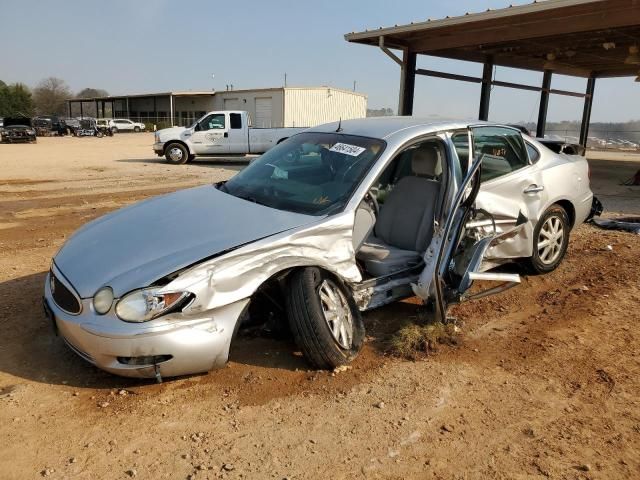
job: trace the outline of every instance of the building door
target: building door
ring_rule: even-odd
[[[239,99],[237,98],[225,98],[224,101],[224,110],[239,110]]]
[[[266,98],[256,98],[255,101],[255,127],[260,128],[268,128],[272,127],[272,97]]]

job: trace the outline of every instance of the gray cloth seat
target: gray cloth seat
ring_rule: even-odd
[[[437,145],[427,144],[415,150],[411,158],[413,175],[401,178],[390,193],[382,207],[374,228],[374,232],[361,247],[356,257],[363,262],[368,273],[377,277],[393,273],[420,263],[423,253],[431,242],[434,218],[440,187],[437,177],[441,168],[441,152]]]

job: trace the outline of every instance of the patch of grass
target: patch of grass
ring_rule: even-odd
[[[445,324],[441,322],[431,322],[424,324],[418,324],[411,322],[406,322],[391,338],[389,342],[389,350],[391,354],[408,359],[414,360],[423,355],[431,354],[437,350],[437,346],[441,344],[454,345],[458,343],[458,336],[457,329],[454,324],[450,323]]]

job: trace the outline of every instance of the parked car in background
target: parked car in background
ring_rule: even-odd
[[[42,115],[42,116],[33,117],[32,124],[36,132],[37,136],[47,136],[56,135],[60,134],[61,128],[61,123],[59,117],[55,115]]]
[[[99,119],[96,119],[97,126],[103,128],[111,128],[113,125],[113,121],[112,119],[104,118],[97,118]]]
[[[561,153],[569,155],[575,155],[584,156],[586,149],[576,141],[571,141],[573,137],[565,138],[555,135],[550,135],[542,138],[536,137],[534,138],[551,150],[556,153]],[[527,136],[535,136],[526,126],[515,124],[510,124],[509,126],[517,129]]]
[[[126,119],[111,119],[111,128],[114,133],[122,131],[129,131],[136,132],[145,131],[146,127],[144,123],[136,122]]]
[[[100,132],[101,132],[105,135],[109,136],[113,136],[114,133],[112,121],[111,119],[96,119],[96,126]]]
[[[537,138],[537,140],[551,150],[556,153],[560,153],[568,155],[573,155],[584,156],[586,151],[585,147],[577,143],[571,142],[561,138],[556,138],[552,137],[548,138],[546,137],[544,138]]]
[[[479,122],[434,122],[408,117],[387,117],[336,122],[312,128],[277,145],[228,181],[175,192],[113,212],[82,227],[57,252],[44,286],[45,311],[70,348],[84,359],[109,372],[131,377],[164,377],[201,372],[226,364],[234,332],[257,311],[259,318],[269,318],[266,298],[285,315],[299,349],[314,368],[333,368],[350,362],[360,351],[366,334],[360,312],[416,295],[432,306],[436,320],[445,321],[448,305],[502,291],[521,282],[518,274],[486,270],[507,262],[522,261],[536,272],[549,272],[558,266],[565,254],[572,229],[589,217],[593,196],[589,187],[588,164],[584,158],[558,155],[514,128]],[[474,281],[501,282],[488,290],[469,290]]]
[[[160,157],[164,156],[170,163],[183,164],[199,156],[209,156],[237,154],[248,154],[263,153],[289,137],[305,130],[305,128],[252,128],[247,111],[217,111],[207,113],[188,128],[182,127],[174,127],[160,130],[155,133],[154,152]]]
[[[79,125],[74,134],[74,135],[79,137],[84,136],[95,136],[101,138],[103,137],[103,132],[97,127],[95,118],[83,118],[79,120]]]
[[[32,119],[27,117],[16,117],[12,118],[3,118],[3,126],[0,132],[1,141],[5,143],[14,143],[21,142],[36,143],[36,131],[31,125]]]
[[[78,118],[66,118],[61,120],[60,125],[60,129],[61,135],[76,135],[77,130],[80,128],[80,124]]]

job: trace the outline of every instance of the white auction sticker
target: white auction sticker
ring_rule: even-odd
[[[366,148],[361,147],[353,145],[341,143],[337,143],[329,149],[330,151],[348,155],[356,157],[366,150]]]

